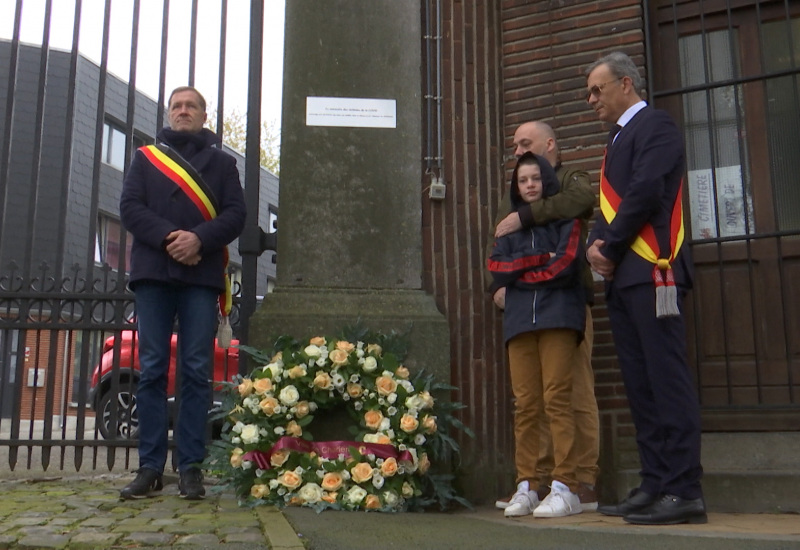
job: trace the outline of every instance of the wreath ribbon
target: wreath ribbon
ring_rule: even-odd
[[[282,436],[269,451],[265,452],[256,450],[247,452],[242,456],[243,460],[255,462],[260,469],[266,470],[271,468],[270,458],[274,453],[283,449],[306,453],[314,452],[321,457],[328,459],[336,459],[342,454],[349,455],[349,448],[354,447],[362,454],[373,454],[377,457],[385,459],[393,457],[399,461],[406,461],[413,462],[413,457],[409,451],[399,451],[395,446],[387,444],[369,443],[354,441],[327,441],[315,442],[288,436]]]

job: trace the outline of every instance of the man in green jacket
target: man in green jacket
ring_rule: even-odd
[[[518,157],[529,151],[547,159],[555,169],[561,186],[559,193],[539,201],[528,204],[511,213],[501,208],[495,221],[495,231],[490,235],[487,250],[487,259],[495,238],[535,225],[543,225],[554,220],[578,218],[582,220],[582,238],[586,240],[588,219],[592,216],[596,200],[588,175],[585,171],[566,168],[560,161],[560,154],[554,131],[547,123],[532,120],[519,126],[514,135],[514,153]],[[593,281],[588,265],[583,274],[587,300],[585,337],[580,347],[580,361],[575,366],[572,404],[575,416],[575,439],[573,451],[576,455],[578,479],[581,485],[578,492],[583,510],[595,510],[597,506],[595,484],[599,470],[598,466],[599,450],[599,427],[598,410],[594,392],[594,378],[591,362],[593,338],[593,327],[590,307],[593,301]],[[548,425],[542,428],[542,451],[535,467],[541,479],[549,479],[554,464],[552,443]],[[508,516],[529,514],[524,503],[513,503],[510,497],[497,499],[496,506],[505,510]],[[491,275],[485,270],[487,287],[497,308],[503,309],[505,304],[505,287],[496,287],[492,282]],[[538,490],[540,500],[549,492],[549,487],[543,486],[531,490]]]

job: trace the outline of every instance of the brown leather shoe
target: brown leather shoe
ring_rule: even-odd
[[[538,489],[537,490],[537,494],[540,501],[540,502],[544,500],[550,493],[551,489],[549,485],[540,485]]]
[[[582,511],[595,511],[598,507],[598,503],[597,494],[594,485],[584,483],[580,483],[577,492],[577,494],[580,500]]]

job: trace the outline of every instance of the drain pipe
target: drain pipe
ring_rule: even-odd
[[[430,174],[431,180],[429,191],[429,198],[436,200],[443,200],[446,195],[446,188],[443,176],[443,166],[442,109],[442,92],[441,61],[442,49],[441,44],[442,38],[441,25],[441,0],[436,0],[435,19],[435,26],[431,22],[431,6],[430,1],[426,2],[426,33],[427,83],[426,103],[427,119],[427,141],[426,174]],[[432,130],[433,106],[434,100],[436,107],[436,146],[434,151]],[[432,89],[432,67],[435,61],[436,80],[435,95]],[[432,50],[431,39],[436,41],[435,59],[432,58]],[[435,27],[435,35],[431,34]]]

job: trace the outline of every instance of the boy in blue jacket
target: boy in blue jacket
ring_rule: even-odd
[[[504,338],[508,352],[512,388],[515,398],[515,463],[517,471],[517,490],[504,514],[508,517],[527,515],[533,513],[534,517],[560,517],[581,513],[581,507],[577,491],[579,484],[575,474],[576,464],[572,450],[575,428],[571,403],[573,370],[585,323],[585,293],[580,276],[585,253],[578,219],[555,221],[543,226],[533,226],[497,239],[488,262],[495,284],[507,287],[503,323]],[[554,171],[546,159],[529,152],[520,157],[514,170],[509,194],[512,212],[559,191],[559,183]],[[536,470],[540,439],[540,425],[542,409],[551,425],[555,462],[550,494],[540,503],[536,491],[540,483]]]

